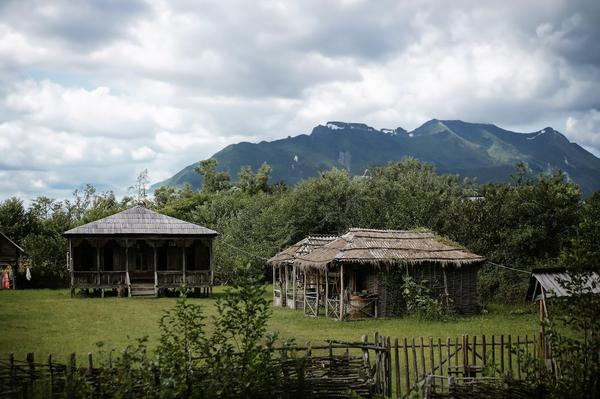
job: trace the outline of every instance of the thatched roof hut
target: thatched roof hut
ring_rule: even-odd
[[[307,238],[274,256],[268,261],[274,268],[274,280],[276,284],[275,271],[285,269],[284,284],[274,285],[274,290],[285,290],[286,294],[280,297],[287,297],[290,278],[294,291],[299,284],[303,292],[291,295],[297,299],[301,297],[306,314],[318,315],[320,306],[325,307],[325,313],[341,319],[399,315],[404,311],[405,303],[401,290],[404,279],[408,276],[427,285],[434,296],[444,298],[447,304],[460,313],[472,313],[478,309],[476,297],[477,272],[485,260],[482,256],[477,255],[456,244],[429,231],[381,230],[352,228],[339,237],[323,239],[318,241]],[[288,271],[293,266],[293,272]]]

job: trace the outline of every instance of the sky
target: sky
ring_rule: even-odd
[[[366,123],[376,128],[414,128],[433,118],[492,123],[511,130],[533,132],[549,125],[595,154],[600,156],[600,2],[596,0],[490,1],[400,1],[320,0],[282,1],[212,0],[133,0],[0,0],[0,199],[15,195],[27,200],[43,195],[61,200],[86,183],[124,195],[142,169],[148,169],[152,183],[167,178],[189,164],[207,158],[229,144],[245,141],[256,142],[307,133],[315,126],[331,120]]]

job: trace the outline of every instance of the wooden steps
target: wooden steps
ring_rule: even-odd
[[[132,283],[130,287],[131,291],[131,297],[142,298],[152,298],[156,297],[155,292],[155,288],[153,283]]]

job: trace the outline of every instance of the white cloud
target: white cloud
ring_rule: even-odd
[[[0,173],[6,178],[0,184],[0,197],[17,194],[29,197],[42,194],[60,196],[87,182],[124,193],[141,169],[148,168],[153,181],[168,177],[184,166],[207,157],[232,142],[271,139],[309,132],[312,127],[331,119],[364,122],[377,127],[415,127],[433,117],[490,122],[506,127],[564,125],[568,136],[600,154],[599,110],[600,74],[599,26],[600,6],[592,0],[507,1],[495,4],[461,0],[445,6],[433,0],[364,2],[356,1],[249,2],[242,0],[207,2],[151,0],[144,2],[83,2],[76,5],[64,0],[49,4],[25,0],[0,2]]]

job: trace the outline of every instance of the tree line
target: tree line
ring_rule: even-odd
[[[147,174],[142,173],[134,186],[133,195],[118,200],[112,192],[99,193],[91,186],[75,192],[72,199],[58,201],[45,197],[35,198],[27,208],[21,199],[11,198],[0,203],[0,229],[24,248],[32,264],[33,281],[44,286],[62,286],[68,283],[66,264],[67,242],[61,234],[70,228],[113,214],[139,202],[159,212],[217,230],[221,234],[215,245],[216,276],[220,282],[229,283],[240,269],[249,266],[257,274],[269,277],[264,260],[280,250],[310,234],[339,234],[351,227],[390,229],[428,228],[491,260],[481,271],[479,292],[484,300],[523,301],[527,275],[496,266],[501,265],[524,270],[542,267],[597,268],[600,257],[600,191],[588,198],[583,198],[579,187],[560,171],[538,176],[533,175],[524,164],[518,164],[509,184],[488,183],[480,184],[475,181],[437,173],[432,165],[409,158],[373,168],[364,176],[352,176],[347,171],[334,168],[290,187],[282,183],[270,184],[270,165],[264,164],[256,171],[244,166],[234,178],[225,172],[218,172],[215,160],[202,161],[197,169],[205,181],[201,189],[163,187],[156,190],[152,199],[146,195]]]

